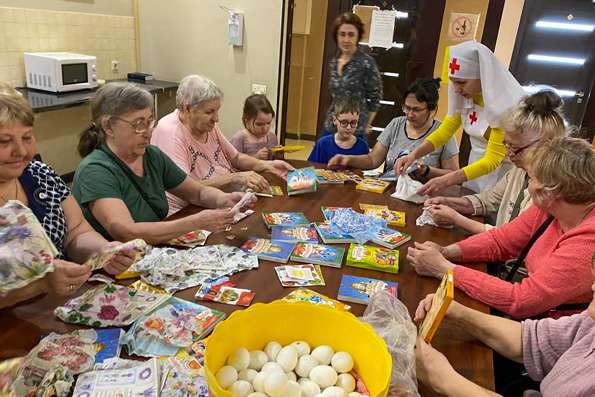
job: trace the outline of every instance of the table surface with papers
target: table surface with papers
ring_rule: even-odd
[[[342,275],[347,274],[399,282],[398,297],[407,307],[412,317],[420,300],[430,293],[435,291],[439,284],[439,279],[418,276],[406,258],[407,249],[414,241],[423,242],[429,240],[444,245],[463,239],[467,235],[458,228],[445,229],[428,226],[416,227],[415,220],[422,212],[422,206],[391,198],[390,194],[394,191],[394,182],[383,195],[354,189],[355,183],[318,185],[318,192],[292,196],[259,197],[254,214],[232,226],[231,231],[212,234],[206,244],[224,244],[240,246],[251,237],[271,238],[261,216],[261,212],[303,211],[311,222],[324,221],[320,206],[351,207],[359,211],[359,203],[388,205],[390,209],[406,212],[406,226],[402,228],[392,227],[412,236],[412,240],[397,248],[400,252],[399,270],[398,275],[350,267],[336,268],[321,266],[326,286],[308,287],[336,299]],[[0,360],[25,355],[38,343],[41,337],[52,332],[68,332],[81,327],[64,323],[54,316],[53,310],[68,299],[50,296],[41,296],[11,308],[0,310]],[[446,319],[440,327],[432,342],[433,346],[446,355],[455,369],[464,376],[482,386],[493,390],[494,384],[492,350],[475,340],[464,331]],[[261,260],[257,270],[243,271],[230,277],[239,287],[249,289],[257,293],[252,303],[262,302],[267,303],[285,296],[293,289],[282,287],[273,268],[278,264]],[[483,312],[489,312],[488,306],[469,297],[460,290],[455,290],[455,300],[467,306]],[[207,302],[198,303],[228,313],[244,307]],[[191,288],[174,294],[180,298],[193,301],[197,288]],[[352,313],[359,316],[363,313],[366,306],[350,303]],[[286,193],[285,182],[274,177],[270,177],[271,184],[282,186]],[[182,210],[175,217],[186,215],[199,210],[190,207]],[[448,191],[448,195],[462,195],[463,188],[455,187]],[[420,387],[421,394],[425,396],[435,395],[424,387]],[[474,264],[470,267],[485,271],[485,264]],[[307,162],[291,161],[297,167],[308,166]],[[235,238],[227,238],[231,233]]]

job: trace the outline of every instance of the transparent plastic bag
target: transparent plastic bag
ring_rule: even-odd
[[[422,203],[429,197],[417,195],[417,191],[423,186],[420,181],[413,180],[408,174],[403,174],[398,177],[396,186],[395,191],[391,196],[391,197],[406,201],[412,202],[418,204]]]
[[[416,378],[415,355],[414,349],[417,336],[417,329],[410,317],[407,308],[398,298],[394,297],[387,291],[383,290],[373,294],[363,315],[360,320],[371,325],[379,336],[383,338],[392,357],[391,381],[388,395],[399,397],[419,397]]]

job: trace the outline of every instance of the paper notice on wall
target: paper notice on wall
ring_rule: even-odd
[[[458,13],[452,12],[450,15],[447,35],[447,39],[451,41],[466,41],[475,39],[476,34],[479,23],[480,14]]]
[[[396,17],[396,10],[373,10],[372,15],[370,33],[368,42],[370,47],[380,47],[388,49],[392,46]]]
[[[362,21],[364,25],[364,34],[360,37],[360,41],[368,43],[368,41],[371,24],[372,14],[374,10],[380,10],[380,8],[376,6],[358,5],[353,5],[353,13],[359,16]]]

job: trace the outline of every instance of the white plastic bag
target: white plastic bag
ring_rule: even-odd
[[[415,355],[414,349],[417,336],[417,329],[410,317],[406,306],[397,298],[392,296],[386,289],[373,294],[363,315],[360,320],[371,325],[379,336],[383,338],[392,357],[392,365],[390,386],[388,395],[399,397],[419,397],[416,378]]]
[[[428,225],[447,229],[451,229],[455,226],[451,224],[450,225],[446,224],[438,224],[433,218],[429,210],[431,206],[429,207],[424,207],[422,213],[416,220],[416,224],[417,226],[421,226]]]
[[[428,197],[418,195],[417,192],[423,185],[418,181],[413,180],[408,174],[403,174],[398,177],[396,186],[395,191],[390,197],[419,204],[423,203]]]

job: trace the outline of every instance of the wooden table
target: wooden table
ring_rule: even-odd
[[[324,220],[320,206],[337,206],[358,208],[359,203],[386,204],[392,209],[406,212],[407,227],[400,229],[413,236],[412,241],[421,242],[431,240],[444,245],[464,238],[465,234],[457,228],[450,230],[426,226],[417,228],[415,221],[421,212],[421,206],[390,198],[394,185],[383,195],[355,190],[353,182],[342,185],[320,185],[316,193],[288,197],[260,198],[255,208],[256,213],[233,226],[231,232],[214,234],[209,237],[208,244],[225,244],[239,246],[250,237],[270,237],[270,231],[265,227],[260,215],[261,211],[303,211],[311,222]],[[37,344],[40,336],[53,332],[68,332],[80,327],[63,323],[53,315],[53,309],[67,300],[60,298],[43,296],[9,309],[0,310],[0,359],[24,355]],[[494,389],[492,351],[446,320],[439,329],[432,345],[445,354],[456,370],[469,379],[489,389]],[[406,252],[410,242],[400,247],[400,269],[397,275],[349,267],[338,268],[322,267],[326,286],[311,288],[332,298],[336,298],[342,274],[346,273],[395,281],[399,282],[399,298],[407,307],[412,316],[421,299],[438,287],[438,279],[418,276],[406,260]],[[276,264],[261,260],[259,269],[239,273],[231,277],[238,287],[251,289],[257,293],[254,302],[270,302],[286,295],[291,289],[281,287],[273,268]],[[455,299],[465,305],[487,313],[487,306],[470,298],[461,291],[456,290]],[[206,302],[209,307],[229,313],[241,307]],[[193,301],[196,287],[176,293],[177,297]],[[361,315],[366,306],[350,303],[354,315]],[[195,212],[197,208],[185,208],[178,216]],[[420,391],[424,396],[436,395],[421,386]],[[457,196],[462,191],[456,187],[450,193]],[[229,234],[237,236],[232,241],[224,237]],[[282,181],[271,178],[272,182],[283,186]],[[485,270],[485,265],[475,265],[478,269]],[[305,162],[294,162],[297,167]]]

